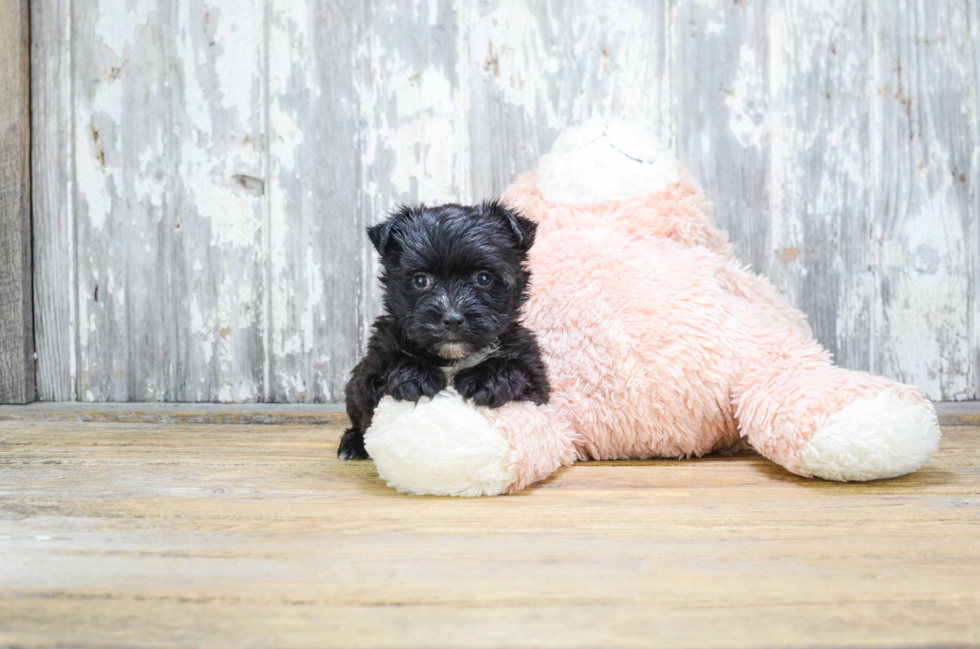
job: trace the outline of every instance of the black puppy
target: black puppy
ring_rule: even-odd
[[[478,206],[402,207],[384,222],[369,229],[367,234],[381,256],[385,314],[375,321],[365,358],[356,366],[346,387],[346,404],[352,427],[344,433],[337,454],[342,459],[367,459],[363,437],[372,420],[374,410],[385,393],[399,400],[418,401],[422,396],[433,397],[452,380],[459,394],[482,406],[498,407],[515,399],[545,404],[551,391],[534,333],[519,324],[520,308],[526,300],[530,274],[526,266],[527,253],[534,241],[536,224],[491,201]]]

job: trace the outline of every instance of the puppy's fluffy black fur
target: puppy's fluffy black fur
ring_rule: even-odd
[[[394,213],[384,222],[369,229],[367,234],[381,256],[385,314],[375,321],[365,358],[355,367],[346,389],[346,403],[352,426],[343,436],[337,455],[342,459],[367,459],[363,437],[381,397],[387,394],[399,400],[417,401],[423,396],[432,397],[446,387],[450,375],[459,394],[482,406],[498,407],[515,399],[545,404],[551,391],[535,335],[519,323],[520,308],[526,300],[530,275],[526,265],[527,254],[534,241],[536,224],[493,201],[476,206],[404,207]]]

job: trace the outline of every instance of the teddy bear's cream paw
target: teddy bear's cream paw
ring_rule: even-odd
[[[453,388],[448,388],[431,399],[423,398],[416,403],[385,398],[375,410],[372,425],[365,434],[365,447],[374,462],[380,476],[389,486],[403,493],[420,495],[469,496],[499,495],[516,480],[518,473],[516,454],[505,439],[476,407],[464,401]]]
[[[801,450],[800,457],[805,471],[823,479],[841,481],[861,481],[890,478],[913,472],[922,467],[937,450],[941,434],[935,413],[927,404],[910,404],[891,391],[885,391],[870,399],[859,399],[830,416]]]

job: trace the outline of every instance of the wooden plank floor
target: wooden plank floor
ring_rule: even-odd
[[[370,462],[340,463],[333,457],[341,426],[75,422],[0,420],[0,645],[98,647],[148,646],[365,647],[747,647],[980,645],[980,428],[947,428],[940,452],[923,472],[893,481],[846,485],[798,479],[751,453],[692,461],[580,464],[517,496],[487,499],[420,498],[397,495],[379,481]]]

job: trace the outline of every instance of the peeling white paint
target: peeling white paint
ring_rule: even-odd
[[[127,297],[125,291],[119,289],[115,280],[115,274],[111,267],[107,270],[106,295],[112,297],[119,308],[125,308]]]
[[[761,69],[755,49],[748,44],[743,44],[739,51],[739,59],[736,77],[732,88],[727,90],[725,102],[730,111],[729,122],[729,129],[743,147],[761,148],[767,142],[768,126],[767,107],[763,99],[766,90],[765,82],[760,73]]]
[[[821,279],[841,295],[835,321],[839,347],[870,328],[872,363],[936,396],[976,397],[980,299],[965,303],[976,279],[980,244],[970,227],[977,174],[960,182],[951,170],[976,171],[960,154],[976,157],[974,44],[961,5],[942,5],[905,22],[871,2],[865,26],[847,1],[766,4],[764,26],[739,19],[745,43],[720,13],[689,25],[678,3],[589,0],[568,4],[546,1],[372,0],[368,9],[354,3],[326,7],[301,0],[218,0],[174,5],[172,34],[152,0],[100,1],[65,16],[77,56],[66,67],[73,107],[71,216],[58,227],[77,228],[79,249],[65,254],[77,304],[68,305],[73,349],[64,362],[83,399],[108,400],[138,384],[143,398],[173,398],[173,381],[191,382],[184,396],[235,402],[285,394],[291,399],[338,398],[354,342],[330,328],[345,308],[366,326],[378,309],[375,256],[369,249],[342,259],[324,254],[340,235],[362,246],[361,220],[380,218],[397,202],[485,199],[530,166],[565,125],[595,115],[630,118],[652,128],[670,145],[687,116],[674,109],[679,80],[698,73],[676,65],[680,41],[694,33],[733,54],[723,87],[685,86],[698,96],[724,92],[724,107],[706,118],[731,135],[721,147],[706,129],[700,150],[759,160],[759,168],[736,164],[720,173],[764,175],[769,192],[767,205],[744,204],[768,218],[771,271],[797,301]],[[864,191],[877,241],[863,270],[842,250],[846,206],[860,205]],[[354,168],[358,203],[331,210],[339,171]],[[145,311],[159,300],[161,324],[124,349],[118,332],[153,321]],[[870,105],[871,154],[859,119],[841,112],[851,94],[854,105]],[[142,343],[185,345],[164,363]],[[329,138],[353,128],[350,148],[336,153]],[[188,283],[184,308],[167,303],[180,281]],[[361,294],[332,302],[352,275]],[[807,165],[808,152],[819,152],[818,170]],[[882,138],[895,135],[901,146],[883,148]],[[826,241],[806,239],[822,227]],[[740,176],[722,185],[737,191]],[[712,194],[718,202],[744,198]],[[954,124],[955,142],[942,125]]]
[[[546,88],[550,79],[559,77],[564,66],[570,62],[563,56],[564,52],[548,39],[546,30],[532,10],[533,4],[526,0],[502,0],[492,4],[493,8],[473,23],[470,36],[471,46],[469,60],[478,66],[484,79],[493,84],[503,102],[509,106],[522,109],[525,115],[538,120],[538,128],[558,131],[563,125],[563,120],[542,90]]]
[[[199,349],[205,365],[210,364],[214,354],[213,329],[211,323],[206,321],[198,300],[192,299],[190,305],[191,311],[190,332],[199,343]]]
[[[256,0],[234,0],[234,2],[223,2],[220,9],[212,8],[209,16],[215,25],[213,40],[221,45],[216,48],[215,61],[217,92],[222,107],[235,113],[245,107],[250,107],[257,99],[260,91],[261,75],[256,73],[263,68],[262,54],[264,21],[255,19],[264,12],[264,3]]]
[[[198,133],[186,134],[183,148],[186,152],[190,146],[207,146],[211,141],[212,122],[210,98],[205,87],[199,78],[199,72],[206,69],[206,54],[195,47],[195,36],[200,32],[201,24],[191,13],[192,3],[178,3],[178,31],[176,37],[179,47],[185,53],[177,61],[181,67],[181,77],[183,96],[182,109],[185,117],[189,119]]]
[[[278,101],[273,101],[269,107],[269,119],[271,131],[273,135],[270,144],[270,154],[274,161],[276,173],[289,173],[294,171],[296,166],[296,156],[303,153],[304,135],[294,117],[284,110]]]
[[[456,102],[463,100],[456,95],[454,86],[444,70],[434,65],[419,70],[406,62],[397,51],[387,51],[378,38],[371,58],[379,64],[381,74],[378,78],[367,80],[357,88],[362,104],[362,115],[372,125],[366,136],[364,165],[372,177],[378,177],[377,163],[384,164],[385,189],[376,182],[366,187],[367,197],[384,213],[400,201],[411,200],[438,204],[456,199],[465,180],[458,175],[460,148],[457,144],[464,128],[456,122]]]
[[[110,131],[116,130],[121,122],[124,99],[124,84],[118,80],[104,80],[99,82],[90,106],[83,103],[76,110],[76,128],[75,167],[79,193],[87,208],[87,215],[95,230],[101,230],[110,214],[115,193],[122,185],[122,169],[113,163],[113,153],[119,149],[118,134],[113,141],[108,141]]]
[[[394,70],[387,70],[394,79],[402,78],[408,81],[394,92],[398,123],[387,134],[386,145],[394,155],[394,164],[391,169],[390,180],[395,191],[402,195],[416,194],[418,200],[429,203],[440,203],[455,194],[455,152],[451,147],[454,135],[454,96],[449,81],[441,71],[431,68],[412,75],[410,69],[395,55],[388,59]]]
[[[148,147],[138,156],[139,172],[136,177],[134,189],[140,204],[159,208],[163,206],[168,184],[167,176],[160,167],[160,152],[163,151],[162,135],[158,132],[158,143],[156,147]]]
[[[889,284],[890,300],[885,303],[883,313],[895,353],[900,353],[902,357],[891,359],[890,367],[899,364],[903,375],[913,377],[917,385],[930,394],[943,394],[948,398],[969,398],[972,386],[970,338],[954,333],[967,330],[969,314],[962,299],[970,291],[970,277],[959,270],[966,267],[962,236],[957,232],[962,221],[948,201],[948,195],[940,189],[929,196],[921,214],[910,215],[898,239],[883,242],[881,259],[884,276],[894,278]],[[936,223],[943,223],[945,227],[937,228]]]
[[[307,246],[303,274],[307,283],[307,303],[300,319],[300,330],[302,334],[302,343],[303,351],[311,351],[315,338],[314,320],[316,309],[321,308],[324,297],[323,276],[323,270],[321,265],[315,257],[312,246]]]
[[[153,0],[138,0],[121,3],[115,0],[99,0],[97,12],[98,17],[95,27],[95,33],[102,43],[116,55],[121,57],[125,55],[126,46],[131,45],[139,36],[141,28],[147,26],[156,4]]]
[[[211,243],[212,247],[236,246],[244,248],[254,247],[257,243],[262,222],[257,218],[255,201],[252,197],[241,194],[231,187],[209,182],[206,177],[197,181],[192,181],[189,189],[194,198],[194,203],[200,215],[208,219],[211,225]]]
[[[228,384],[223,384],[218,393],[217,401],[220,403],[231,403],[233,400],[232,391],[232,387]]]
[[[782,93],[786,83],[787,71],[784,64],[785,48],[784,38],[785,18],[781,5],[767,4],[766,25],[769,41],[768,69],[770,93],[770,163],[769,167],[770,189],[769,211],[771,220],[770,237],[770,250],[777,252],[786,247],[786,226],[784,216],[785,161],[784,100]]]

